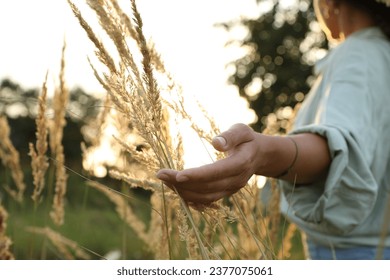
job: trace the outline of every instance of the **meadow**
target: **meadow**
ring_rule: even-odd
[[[104,41],[91,26],[75,4],[69,0],[69,5],[80,24],[95,47],[95,55],[90,57],[90,64],[96,78],[107,92],[100,115],[89,124],[91,131],[85,141],[81,143],[85,170],[79,171],[68,167],[65,162],[63,139],[69,95],[65,77],[66,59],[66,44],[64,44],[56,90],[49,97],[46,78],[42,85],[36,117],[36,139],[29,147],[30,167],[21,166],[18,153],[10,139],[10,129],[6,117],[0,117],[0,157],[2,161],[1,185],[5,191],[0,206],[0,259],[256,259],[304,259],[300,232],[280,215],[278,206],[279,196],[275,181],[269,180],[270,188],[258,188],[258,178],[254,178],[239,192],[212,205],[189,205],[181,199],[175,190],[167,187],[154,176],[160,168],[182,169],[184,165],[185,147],[181,133],[177,128],[185,121],[207,148],[213,137],[220,132],[218,126],[202,107],[198,110],[203,114],[202,125],[188,113],[184,95],[180,86],[165,67],[162,57],[155,48],[153,42],[144,38],[142,18],[137,8],[136,1],[132,0],[127,11],[114,0],[87,0],[87,4],[94,13],[105,36]],[[114,155],[115,160],[109,164],[103,162],[96,166],[94,156],[108,144],[110,150],[104,152]],[[210,150],[210,161],[222,158],[222,154]],[[275,123],[271,123],[265,133],[276,133]],[[103,168],[108,174],[103,178],[96,176]]]

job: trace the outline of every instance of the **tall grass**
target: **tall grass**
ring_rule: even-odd
[[[19,152],[15,148],[10,138],[10,129],[6,117],[0,115],[0,157],[3,165],[9,169],[16,188],[12,188],[8,186],[5,186],[6,191],[16,200],[20,203],[22,203],[24,194],[26,187],[24,180],[24,174],[21,167],[20,163],[20,159]]]
[[[105,31],[106,38],[115,46],[115,53],[110,52],[74,3],[69,0],[72,11],[96,48],[95,54],[105,70],[97,71],[103,67],[90,63],[97,79],[107,91],[112,106],[110,110],[112,115],[127,120],[119,130],[115,138],[119,144],[138,165],[138,169],[148,170],[147,176],[141,179],[137,178],[136,169],[123,166],[110,171],[110,175],[127,183],[129,187],[142,187],[152,192],[151,201],[152,213],[149,229],[139,221],[133,213],[124,207],[119,195],[104,191],[116,204],[119,213],[136,231],[141,239],[146,243],[157,258],[226,259],[224,258],[253,259],[263,258],[268,259],[276,258],[276,238],[270,235],[270,226],[278,227],[277,222],[270,223],[269,217],[264,216],[264,208],[258,205],[259,188],[250,184],[231,198],[216,203],[199,211],[188,206],[175,191],[166,187],[154,178],[154,173],[162,168],[182,169],[184,152],[180,133],[172,135],[171,123],[185,120],[190,121],[192,127],[199,136],[206,141],[211,142],[212,137],[219,133],[218,126],[208,117],[211,129],[207,131],[201,129],[186,111],[183,94],[180,87],[166,69],[160,56],[151,42],[147,40],[143,32],[143,22],[135,1],[130,1],[127,14],[116,0],[86,1],[97,17],[101,28]],[[130,136],[135,134],[140,137],[140,143],[133,143]],[[215,158],[222,158],[223,154],[217,154]],[[103,191],[102,186],[93,185]]]
[[[117,151],[117,160],[108,165],[110,180],[102,181],[90,174],[78,174],[92,190],[97,191],[114,204],[115,210],[125,227],[131,228],[147,255],[155,259],[275,259],[288,257],[292,237],[296,234],[295,226],[287,227],[280,217],[278,192],[274,192],[265,206],[259,198],[263,189],[258,188],[256,179],[251,180],[246,187],[231,197],[223,199],[210,206],[188,206],[175,191],[167,187],[155,177],[156,171],[162,168],[183,169],[185,152],[181,132],[176,129],[182,121],[187,121],[201,140],[211,143],[213,137],[220,133],[217,123],[200,107],[209,125],[208,129],[202,128],[189,114],[185,105],[185,96],[180,86],[166,68],[152,41],[147,39],[143,31],[143,22],[135,1],[129,1],[130,5],[122,7],[116,0],[86,0],[88,7],[94,12],[104,35],[94,30],[74,3],[68,0],[69,5],[78,21],[95,47],[95,56],[88,58],[95,76],[107,92],[100,116],[90,125],[95,127],[95,134],[83,146],[84,164],[88,165],[91,156],[107,139],[108,131],[115,131],[114,135],[108,135],[112,151]],[[23,229],[29,234],[44,237],[41,257],[46,258],[44,245],[50,243],[59,258],[70,259],[104,258],[105,252],[95,252],[93,248],[85,248],[64,235],[61,230],[66,224],[66,213],[65,209],[66,197],[70,169],[66,168],[64,149],[62,144],[64,128],[66,124],[65,116],[69,94],[65,81],[65,47],[64,43],[58,85],[51,103],[47,100],[48,93],[46,76],[38,102],[36,142],[30,144],[31,165],[34,189],[31,191],[35,214],[42,208],[52,221],[46,221],[43,226],[29,225]],[[17,152],[9,138],[9,130],[5,117],[0,117],[0,157],[3,163],[11,172],[15,188],[8,187],[9,194],[22,203],[26,187]],[[0,206],[0,258],[12,258],[11,239],[5,236],[5,222],[7,215],[4,208]],[[147,202],[136,196],[131,191],[141,189],[147,194]],[[225,156],[216,152],[209,160],[219,159]],[[113,180],[123,182],[120,188],[110,184]],[[146,214],[138,209],[141,204],[149,210]],[[124,243],[121,256],[126,258],[126,247]],[[115,49],[108,51],[107,43]],[[48,115],[48,111],[54,112],[52,116]]]
[[[4,207],[3,208],[0,204],[0,260],[7,260],[14,259],[14,257],[10,249],[11,244],[12,244],[11,240],[6,234],[6,230],[7,226],[6,221],[7,223],[8,214]]]
[[[79,248],[76,242],[68,240],[55,230],[47,226],[43,228],[36,227],[37,214],[40,206],[44,207],[46,212],[52,219],[52,223],[57,226],[63,225],[65,212],[64,209],[64,201],[67,184],[67,178],[65,162],[64,148],[62,143],[63,137],[63,130],[66,124],[65,113],[67,107],[68,93],[65,83],[65,43],[63,46],[61,62],[61,68],[59,78],[59,85],[56,89],[52,101],[52,108],[53,114],[51,118],[48,112],[47,96],[48,94],[47,83],[48,73],[42,85],[41,93],[38,99],[38,110],[36,118],[36,143],[29,143],[29,154],[31,158],[31,169],[33,190],[27,190],[26,188],[24,172],[20,162],[19,154],[13,145],[10,136],[10,129],[6,117],[0,116],[0,157],[4,166],[9,170],[14,183],[12,188],[7,186],[5,188],[13,199],[21,204],[21,208],[30,207],[31,203],[25,201],[25,197],[26,193],[31,193],[31,198],[34,203],[31,210],[34,214],[33,224],[21,229],[28,235],[35,234],[43,235],[59,250],[59,255],[66,259],[83,258],[89,258],[87,253],[82,253],[83,249]],[[5,222],[7,218],[7,213],[0,202],[0,249],[0,259],[12,258],[12,253],[7,254],[12,239],[5,237]],[[45,193],[46,197],[41,196],[47,186],[48,190]],[[48,174],[49,167],[51,172]],[[44,201],[43,205],[39,205]],[[51,223],[46,222],[47,225]]]
[[[45,80],[42,86],[42,92],[38,102],[39,106],[38,113],[36,120],[36,143],[35,147],[32,142],[29,145],[30,154],[31,158],[31,164],[33,177],[34,189],[32,196],[32,198],[35,203],[39,203],[40,196],[44,188],[45,184],[45,178],[46,172],[49,166],[48,159],[46,154],[48,149],[47,136],[48,138],[48,126],[46,116],[47,90],[47,74]]]
[[[108,93],[99,117],[89,125],[94,127],[94,134],[83,145],[84,163],[90,174],[76,174],[79,178],[85,181],[87,190],[95,191],[115,205],[108,210],[99,208],[99,217],[108,211],[116,212],[121,221],[124,235],[131,229],[138,244],[144,253],[136,256],[157,259],[280,259],[302,257],[302,253],[291,256],[299,232],[295,226],[284,221],[279,212],[279,193],[274,181],[270,180],[272,192],[266,202],[260,198],[264,189],[259,189],[255,178],[236,194],[207,206],[186,204],[175,191],[163,185],[155,176],[156,171],[163,168],[183,169],[185,152],[181,131],[175,130],[181,122],[186,121],[202,141],[211,143],[214,136],[219,134],[218,124],[200,107],[209,125],[208,129],[201,127],[186,110],[184,93],[166,68],[152,41],[147,39],[143,31],[143,22],[135,1],[131,0],[126,13],[116,0],[85,0],[94,13],[105,35],[95,31],[72,1],[68,0],[69,5],[78,21],[95,47],[95,56],[89,59],[94,75]],[[33,242],[38,243],[38,236],[43,238],[42,245],[34,246],[43,260],[47,257],[47,248],[55,252],[55,258],[74,259],[105,258],[106,252],[98,252],[93,248],[86,247],[66,235],[63,229],[67,225],[66,202],[76,198],[66,197],[69,184],[69,172],[76,172],[66,167],[64,148],[62,144],[69,93],[65,81],[65,47],[64,43],[58,86],[50,103],[48,99],[47,74],[38,101],[38,112],[36,118],[36,142],[29,145],[33,186],[31,198],[34,217],[32,223],[17,229],[24,232]],[[0,116],[0,159],[12,180],[5,185],[8,195],[24,207],[31,206],[26,200],[25,176],[21,166],[18,152],[10,139],[10,130],[6,117]],[[100,180],[94,177],[91,154],[100,149],[109,136],[112,153],[116,153],[117,159],[106,166],[109,170],[110,180]],[[0,199],[0,259],[14,259],[12,234],[7,236],[7,220],[18,220],[12,209],[7,212]],[[286,111],[268,115],[268,129],[263,133],[276,134],[281,126],[288,131],[289,119],[285,119]],[[109,227],[105,241],[121,234],[104,223],[102,227]],[[128,247],[124,236],[121,251],[121,258],[126,258]],[[41,213],[50,218],[41,225],[36,219]],[[87,234],[93,236],[95,232],[104,231],[99,223],[100,228],[91,228]],[[217,152],[209,160],[224,158],[223,154]],[[144,197],[135,195],[133,191],[142,189]],[[78,213],[74,223],[81,220],[82,213]],[[108,51],[107,43],[113,45],[115,50]],[[121,187],[117,187],[113,182],[121,182]],[[388,223],[384,223],[383,240],[385,231]],[[30,252],[30,256],[38,255]]]

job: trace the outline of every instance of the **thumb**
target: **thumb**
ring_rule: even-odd
[[[212,143],[213,147],[219,151],[223,152],[228,150],[227,147],[227,141],[224,137],[220,136],[215,136],[217,137],[213,138]]]
[[[217,151],[225,152],[230,150],[239,145],[243,143],[248,142],[254,139],[254,131],[248,126],[244,124],[234,124],[231,128],[217,136],[212,140],[212,144]]]

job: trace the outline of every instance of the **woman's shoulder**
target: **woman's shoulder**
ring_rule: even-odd
[[[380,29],[376,27],[370,27],[357,31],[349,36],[346,40],[337,47],[337,51],[343,55],[363,56],[367,57],[369,55],[380,56],[387,55],[390,59],[390,41]]]
[[[350,35],[346,40],[330,49],[327,55],[316,63],[315,70],[317,74],[322,73],[328,70],[333,72],[351,65],[354,67],[358,66],[361,67],[366,67],[370,64],[381,64],[386,65],[390,64],[390,41],[380,29],[376,27],[371,27],[356,32]]]
[[[356,32],[348,37],[347,39],[332,50],[329,55],[326,69],[330,70],[334,74],[341,72],[344,74],[350,72],[350,70],[358,68],[362,69],[382,69],[389,73],[390,57],[390,42],[380,29],[375,27],[373,28],[369,28]]]

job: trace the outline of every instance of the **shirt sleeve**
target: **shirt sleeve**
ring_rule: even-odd
[[[370,168],[373,160],[373,153],[376,143],[376,135],[373,122],[374,109],[372,96],[368,87],[366,68],[363,60],[364,56],[350,49],[348,56],[335,58],[341,67],[328,69],[326,80],[332,81],[322,85],[323,94],[320,106],[316,109],[316,117],[313,123],[294,129],[291,134],[306,133],[315,133],[326,138],[327,140],[332,160],[327,177],[324,181],[308,185],[296,185],[286,182],[282,182],[282,189],[287,206],[283,211],[299,223],[324,233],[345,234],[351,231],[367,218],[375,204],[378,187]]]

